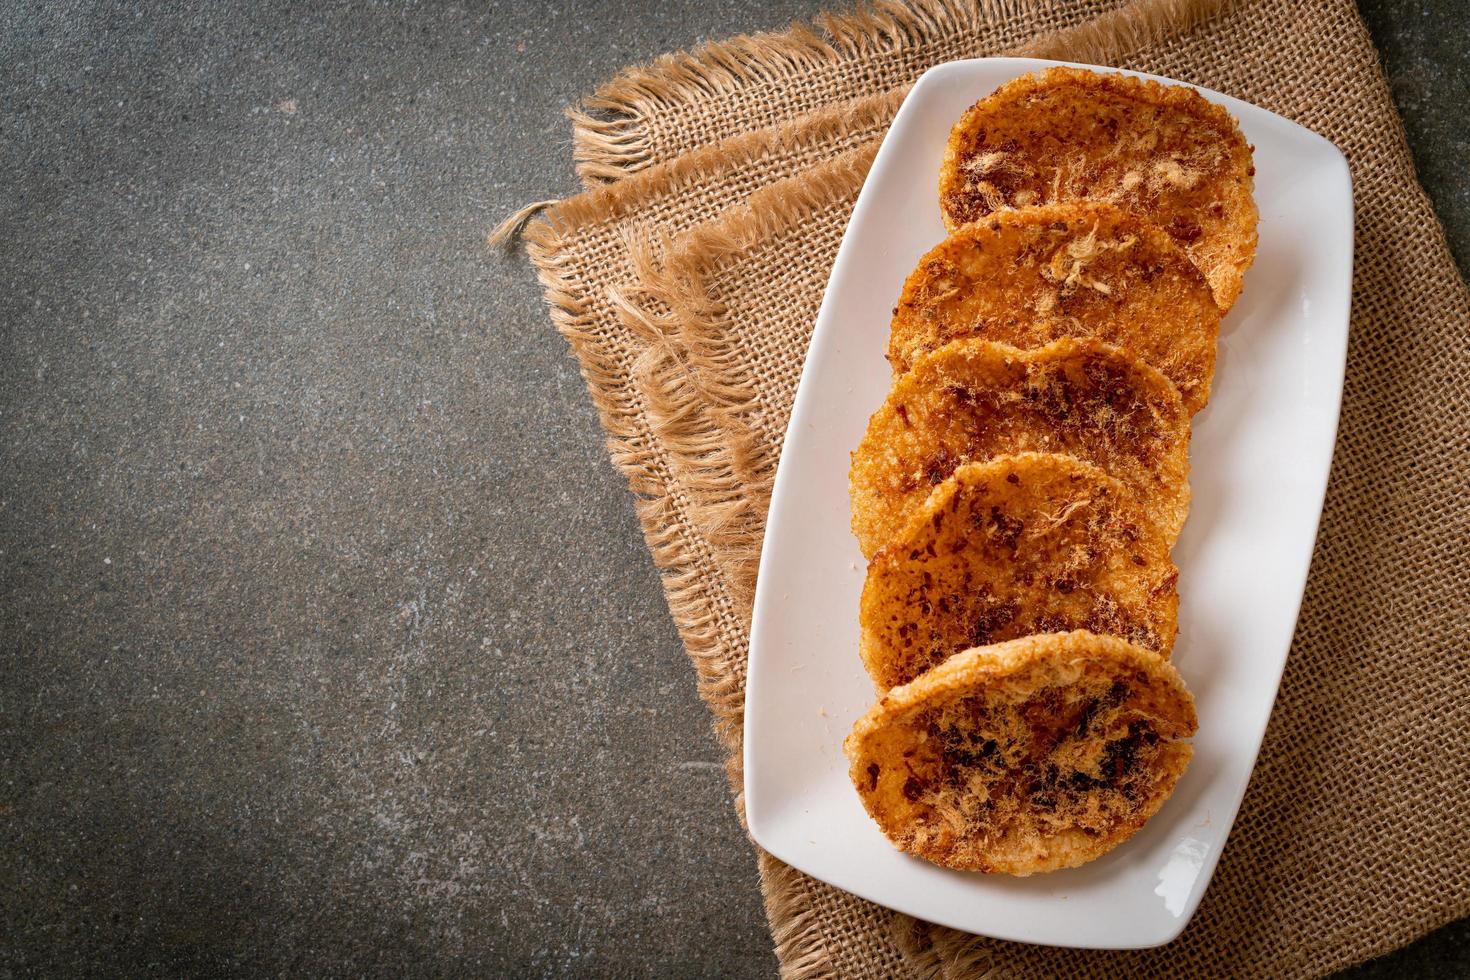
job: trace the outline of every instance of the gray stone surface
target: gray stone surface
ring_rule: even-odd
[[[1465,162],[1470,159],[1470,7],[1455,0],[1360,0],[1359,7],[1378,48],[1409,137],[1421,181],[1432,198],[1463,274],[1470,270],[1470,170]]]
[[[301,4],[0,4],[0,702],[0,973],[770,975],[774,969],[749,850],[733,817],[712,738],[621,480],[611,469],[576,366],[547,322],[534,278],[520,258],[487,252],[484,232],[520,202],[574,190],[563,107],[623,65],[712,36],[778,25],[819,8],[818,0],[462,6]],[[1369,5],[1426,177],[1464,260],[1470,247],[1464,137],[1466,12],[1457,3]],[[1364,969],[1362,976],[1462,974],[1470,961],[1463,924]]]

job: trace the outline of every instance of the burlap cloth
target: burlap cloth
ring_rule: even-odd
[[[912,80],[934,62],[1008,51],[1141,69],[1222,90],[1298,121],[1337,143],[1351,161],[1357,201],[1352,335],[1339,441],[1315,559],[1286,676],[1254,778],[1214,881],[1192,925],[1169,947],[1143,952],[1081,952],[997,942],[930,926],[851,897],[759,854],[765,899],[783,972],[791,977],[1314,975],[1385,952],[1469,911],[1470,662],[1464,655],[1470,599],[1470,524],[1464,499],[1470,463],[1470,300],[1421,189],[1374,50],[1351,0],[1254,0],[1223,8],[1217,0],[977,1],[891,5],[708,47],[623,73],[573,114],[578,167],[590,191],[553,207],[525,233],[557,326],[572,345],[602,418],[614,462],[627,475],[677,623],[725,746],[738,806],[741,725],[751,591],[769,491],[808,337],[842,230],[877,143]]]

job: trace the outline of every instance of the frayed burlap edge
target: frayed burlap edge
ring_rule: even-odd
[[[751,380],[740,370],[738,354],[729,344],[727,313],[704,289],[704,271],[712,264],[731,259],[805,221],[818,210],[850,201],[861,187],[879,145],[876,140],[801,175],[764,188],[716,222],[692,230],[667,249],[661,263],[649,242],[637,243],[639,279],[636,288],[618,292],[618,310],[629,328],[652,339],[636,377],[650,407],[652,426],[665,445],[673,467],[691,496],[690,517],[706,538],[720,547],[727,581],[744,612],[750,609],[764,525],[782,434],[758,430],[750,420],[763,409]]]
[[[965,28],[985,19],[1020,16],[1036,6],[1037,0],[912,0],[908,3],[880,0],[871,6],[843,13],[823,13],[809,23],[796,22],[781,32],[739,36],[705,44],[689,52],[668,53],[647,65],[630,67],[567,113],[573,124],[575,170],[589,186],[602,181],[618,180],[653,163],[644,125],[653,116],[757,82],[779,80],[827,62],[872,55],[876,51],[897,49]]]
[[[1119,60],[1123,55],[1182,34],[1229,10],[1237,0],[1138,0],[1126,6],[1104,14],[1086,23],[1039,38],[1016,49],[1012,55],[1106,65]]]
[[[726,140],[568,199],[551,203],[541,220],[530,225],[523,234],[528,243],[540,243],[543,251],[558,248],[555,238],[567,238],[582,228],[638,217],[641,210],[692,185],[720,177],[748,161],[767,154],[794,153],[805,147],[819,146],[839,134],[886,126],[900,106],[907,91],[899,90],[845,102],[795,120]],[[502,225],[529,219],[528,210],[547,206],[549,202],[537,202],[515,213]]]
[[[647,545],[660,572],[671,614],[690,658],[696,666],[701,696],[712,705],[738,704],[742,699],[741,678],[730,674],[720,652],[720,624],[699,569],[710,560],[690,537],[690,525],[681,510],[674,486],[646,429],[645,410],[621,380],[630,374],[630,367],[594,333],[585,298],[579,295],[561,247],[562,240],[549,223],[541,223],[526,232],[526,246],[543,285],[553,324],[572,347],[607,438],[608,453],[614,466],[627,478]],[[739,712],[714,711],[714,730],[732,756],[737,755],[741,732]]]
[[[821,914],[807,898],[804,875],[765,852],[759,851],[759,867],[762,893],[783,980],[812,980],[833,976],[825,946],[817,940],[821,933]]]
[[[746,84],[785,78],[817,64],[896,50],[960,32],[992,19],[1017,17],[1036,7],[1038,0],[912,0],[907,4],[882,0],[871,8],[818,16],[811,24],[795,23],[785,32],[742,36],[701,46],[692,51],[665,55],[648,65],[627,69],[567,113],[573,124],[573,155],[577,172],[587,187],[620,180],[655,164],[646,128],[651,117],[721,95]],[[1010,51],[1010,55],[1106,62],[1105,51],[1134,48],[1185,30],[1222,11],[1234,0],[1138,0],[1082,25],[1052,34]]]

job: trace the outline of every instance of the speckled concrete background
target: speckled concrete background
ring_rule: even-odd
[[[272,3],[249,4],[0,4],[0,741],[0,972],[765,976],[774,971],[750,854],[731,812],[713,741],[620,479],[610,468],[582,384],[522,259],[486,251],[484,232],[519,203],[574,190],[563,107],[623,65],[712,36],[775,26],[818,9],[822,0],[439,5]],[[1389,65],[1420,164],[1464,264],[1470,257],[1468,11],[1455,0],[1424,4],[1376,0],[1364,6]],[[1470,970],[1470,929],[1461,923],[1358,975],[1459,976]]]

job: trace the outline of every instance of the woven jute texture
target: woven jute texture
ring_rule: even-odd
[[[736,799],[750,601],[769,490],[811,327],[841,234],[877,144],[911,81],[933,62],[1009,51],[1148,70],[1230,93],[1299,121],[1337,143],[1353,165],[1357,237],[1351,347],[1339,440],[1314,563],[1281,693],[1247,797],[1210,890],[1189,929],[1170,946],[1143,952],[1074,952],[995,942],[924,924],[846,895],[759,854],[763,888],[782,970],[788,977],[1317,975],[1388,950],[1469,911],[1470,661],[1465,657],[1470,601],[1470,301],[1414,170],[1376,55],[1350,0],[1139,0],[1133,3],[995,1],[881,6],[771,35],[726,42],[626,72],[573,113],[579,169],[590,191],[553,207],[525,233],[557,326],[571,344],[608,434],[611,458],[627,476],[674,615],[726,748]]]

